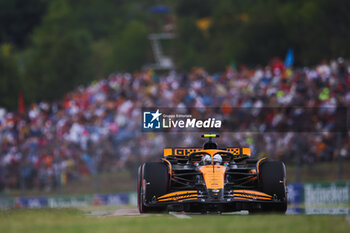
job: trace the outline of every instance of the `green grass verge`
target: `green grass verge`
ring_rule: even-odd
[[[163,215],[159,216],[155,215],[128,217],[85,217],[83,211],[75,209],[45,209],[29,210],[22,209],[18,210],[9,210],[0,212],[0,233],[61,233],[80,233],[85,232],[89,233],[126,232],[151,233],[176,233],[231,232],[258,233],[265,232],[272,233],[276,232],[281,233],[295,232],[302,233],[320,233],[324,232],[327,233],[348,232],[350,225],[344,216],[295,216],[273,215],[217,215],[193,216],[189,219],[179,219],[169,215]]]

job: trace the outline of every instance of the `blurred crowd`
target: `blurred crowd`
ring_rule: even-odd
[[[33,104],[23,112],[10,112],[0,108],[0,189],[39,189],[50,190],[86,175],[93,175],[97,173],[114,171],[120,169],[136,169],[138,164],[145,161],[158,159],[162,154],[162,149],[167,146],[197,146],[203,143],[197,132],[175,133],[142,133],[141,128],[141,107],[199,108],[216,107],[227,109],[231,107],[246,107],[250,108],[299,106],[321,108],[350,107],[350,67],[346,65],[342,58],[328,63],[324,62],[316,67],[299,69],[285,68],[282,61],[275,59],[266,67],[259,67],[252,69],[241,67],[237,70],[229,66],[222,74],[210,74],[201,68],[193,68],[189,73],[178,73],[174,71],[161,75],[149,70],[141,72],[112,74],[107,78],[92,83],[85,87],[81,86],[74,91],[66,94],[62,100],[50,103],[44,102]],[[218,139],[218,144],[224,146],[250,146],[259,156],[266,155],[289,162],[296,162],[312,164],[321,161],[331,161],[339,156],[349,158],[350,141],[348,136],[349,130],[342,133],[333,133],[325,128],[315,132],[306,132],[297,134],[292,132],[251,132],[248,124],[241,130],[236,128],[234,133],[227,131]],[[282,118],[281,114],[271,114],[266,121],[277,122]],[[324,124],[320,127],[330,127]]]

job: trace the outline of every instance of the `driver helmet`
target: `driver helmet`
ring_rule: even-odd
[[[205,155],[203,159],[204,164],[210,164],[211,162],[211,156],[209,155]]]
[[[214,164],[216,163],[220,163],[221,165],[222,161],[222,156],[221,156],[218,154],[217,154],[213,156],[213,160]]]

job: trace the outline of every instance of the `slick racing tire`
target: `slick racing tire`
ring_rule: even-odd
[[[275,199],[283,202],[279,203],[270,203],[263,205],[262,212],[272,212],[285,213],[287,209],[287,204],[286,181],[286,171],[284,163],[279,161],[265,161],[260,165],[259,172],[259,184],[262,192],[271,195]]]
[[[162,212],[166,210],[166,207],[152,207],[146,205],[156,198],[167,193],[168,192],[169,178],[168,169],[166,165],[160,162],[155,163],[146,163],[139,167],[138,178],[138,208],[140,213]]]

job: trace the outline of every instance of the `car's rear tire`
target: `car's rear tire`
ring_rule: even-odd
[[[272,196],[278,200],[282,203],[274,203],[270,204],[270,203],[263,205],[262,212],[272,212],[285,213],[287,209],[287,204],[286,181],[286,172],[284,163],[279,161],[265,161],[260,165],[259,170],[259,184],[261,191]]]
[[[168,169],[166,165],[160,162],[156,163],[146,163],[139,167],[138,182],[138,208],[140,213],[161,212],[165,210],[165,207],[151,207],[147,206],[147,203],[150,203],[153,199],[165,194],[168,192],[169,178]]]

